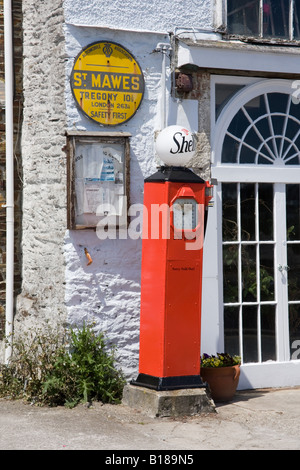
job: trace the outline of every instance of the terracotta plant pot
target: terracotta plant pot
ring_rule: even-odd
[[[234,366],[227,367],[205,368],[201,368],[200,374],[203,381],[208,383],[209,387],[210,387],[211,395],[214,401],[230,401],[234,396],[238,385],[240,373],[240,368],[239,364]]]

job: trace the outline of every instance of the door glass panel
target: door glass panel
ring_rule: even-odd
[[[238,245],[223,245],[223,272],[224,294],[224,299],[225,303],[231,303],[238,302]]]
[[[255,185],[247,183],[248,184],[240,184],[241,190],[240,189],[241,198],[241,239],[246,241],[255,240]]]
[[[239,107],[237,97],[233,101],[233,106],[227,110],[234,111],[228,120],[227,129],[222,130],[223,148],[218,156],[226,178],[230,175],[230,166],[240,169],[239,182],[222,184],[223,248],[223,285],[225,348],[232,354],[240,354],[244,363],[274,361],[284,362],[298,350],[300,359],[300,184],[283,184],[291,174],[292,166],[298,174],[300,162],[300,105],[294,102],[293,95],[282,87],[283,93],[275,87],[256,96],[249,94],[250,100],[243,99]],[[291,2],[279,0],[273,2],[265,0],[259,4],[264,6],[262,19],[271,21],[264,28],[264,35],[271,34],[286,38],[292,17],[288,15]],[[250,183],[253,165],[253,179],[257,178],[259,166],[265,172],[269,165],[268,181],[272,181],[274,176],[276,183]],[[244,9],[238,1],[231,0],[229,8],[230,16],[235,20]],[[300,38],[298,18],[300,2],[293,2],[294,35]],[[283,180],[280,179],[280,168],[284,169]],[[240,96],[245,98],[246,94],[241,92]],[[220,181],[224,175],[220,172]],[[275,10],[278,14],[274,19]],[[244,27],[247,22],[244,17]]]
[[[243,245],[242,248],[242,297],[243,301],[248,302],[257,302],[257,288],[256,265],[257,265],[256,258],[256,245]]]
[[[289,339],[290,359],[300,359],[300,273],[300,223],[299,219],[300,213],[300,185],[294,184],[286,185],[286,226],[287,248],[287,263],[286,270],[288,282],[288,301],[296,303],[289,303]]]
[[[225,345],[228,352],[242,355],[244,363],[261,361],[276,360],[276,313],[274,271],[275,267],[274,263],[275,251],[273,214],[274,210],[274,185],[267,183],[222,183],[223,231],[223,266],[224,320]],[[240,311],[242,322],[239,326]],[[237,350],[240,344],[243,350]]]
[[[222,207],[223,217],[222,221],[223,235],[223,241],[237,241],[238,237],[237,209],[237,184],[224,184],[222,187],[223,190],[222,195]]]
[[[287,216],[286,214],[287,220],[287,241],[294,240],[300,240],[300,186],[296,184],[290,184],[286,186],[286,210]]]
[[[274,301],[274,246],[269,244],[267,245],[260,245],[260,301]]]
[[[242,318],[243,334],[243,362],[258,362],[258,340],[257,315],[257,306],[243,306]]]
[[[261,241],[268,240],[273,240],[273,198],[274,200],[273,193],[273,184],[260,184],[259,187],[259,238]]]
[[[286,185],[286,225],[287,247],[287,258],[288,280],[288,297],[289,301],[300,301],[300,243],[296,242],[300,240],[299,210],[300,206],[300,194],[299,196],[300,185],[294,184]]]
[[[232,355],[240,355],[239,344],[239,307],[234,307],[225,307],[224,312],[224,320],[225,342],[225,351]]]
[[[289,323],[290,345],[290,353],[291,359],[300,359],[300,304],[290,304],[289,307]]]
[[[276,340],[275,317],[275,305],[261,305],[261,343],[262,361],[276,360]]]
[[[288,297],[289,301],[296,301],[300,300],[300,244],[290,244],[287,246],[288,274]]]

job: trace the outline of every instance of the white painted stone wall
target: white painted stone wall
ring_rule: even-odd
[[[66,303],[69,321],[74,324],[79,324],[83,321],[96,321],[98,329],[107,333],[108,338],[117,346],[117,357],[127,377],[133,377],[137,374],[139,349],[140,270],[141,260],[141,240],[99,240],[94,231],[70,231],[66,236],[65,254],[66,266]],[[142,104],[134,117],[126,123],[109,130],[130,132],[132,136],[130,140],[130,203],[143,203],[143,178],[156,171],[154,156],[154,130],[160,128],[158,104],[161,93],[160,83],[162,58],[160,53],[152,53],[158,42],[168,41],[168,35],[153,34],[149,35],[120,31],[114,32],[104,29],[67,26],[66,31],[68,61],[67,66],[67,76],[70,74],[74,59],[83,47],[95,41],[103,39],[115,41],[130,50],[143,69],[146,87]],[[76,107],[69,86],[69,81],[67,77],[66,97],[69,128],[74,128],[74,123],[78,130],[105,130],[105,128],[89,120]],[[92,264],[88,266],[83,248],[87,248],[93,260]]]
[[[154,155],[154,133],[161,128],[160,109],[163,88],[161,82],[162,54],[154,51],[159,42],[169,42],[169,33],[177,27],[212,28],[213,14],[210,0],[193,0],[186,2],[175,0],[148,1],[132,0],[101,2],[97,0],[54,0],[50,3],[24,0],[24,119],[22,141],[24,192],[23,217],[23,289],[18,299],[16,325],[19,327],[35,321],[65,319],[74,326],[87,322],[95,322],[97,330],[106,332],[111,342],[117,346],[117,359],[127,378],[135,378],[138,371],[140,286],[141,240],[99,240],[93,231],[66,231],[66,156],[62,149],[65,143],[64,131],[69,130],[105,131],[113,129],[101,127],[84,116],[77,108],[70,89],[69,80],[74,58],[87,45],[98,40],[112,40],[127,48],[136,58],[143,70],[146,88],[142,104],[134,118],[112,130],[131,132],[130,145],[130,199],[132,203],[143,203],[143,180],[156,170]],[[198,129],[198,101],[178,103],[170,100],[168,124],[185,124]],[[167,58],[167,94],[170,99],[170,64]],[[94,261],[88,266],[84,251],[86,247]]]
[[[113,0],[104,3],[97,0],[84,1],[80,0],[65,0],[64,5],[66,22],[99,26],[115,29],[126,29],[158,32],[174,32],[174,28],[178,27],[211,28],[215,12],[215,2],[220,0],[149,0],[145,1],[135,0]]]

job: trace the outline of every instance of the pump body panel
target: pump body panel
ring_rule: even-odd
[[[144,206],[142,260],[140,328],[140,351],[139,374],[161,378],[172,378],[181,377],[181,383],[188,377],[200,377],[201,302],[202,280],[202,269],[205,207],[207,203],[206,190],[207,184],[199,178],[200,182],[170,181],[146,181],[144,188]],[[174,205],[183,199],[187,210],[187,219],[189,224],[194,223],[184,231],[174,221]],[[197,208],[197,212],[192,220],[191,211]]]

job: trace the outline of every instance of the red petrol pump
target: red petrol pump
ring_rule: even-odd
[[[207,212],[211,195],[211,185],[203,180],[190,170],[180,166],[163,166],[156,173],[145,180],[144,189],[144,202],[141,281],[140,338],[139,375],[133,384],[159,390],[171,390],[184,388],[204,387],[200,375],[201,304],[203,244]],[[173,133],[170,150],[183,149],[180,163],[190,158],[193,149],[190,143],[193,136],[188,130],[174,126],[166,129],[166,142]],[[187,142],[186,147],[181,146],[180,139]]]

